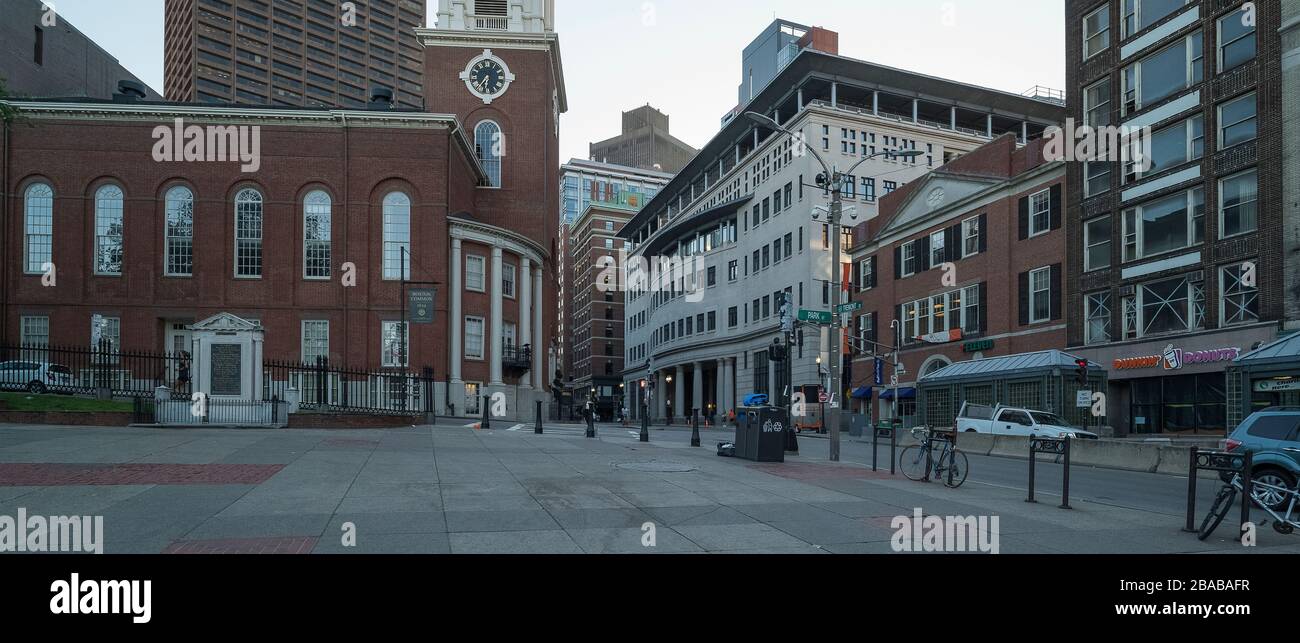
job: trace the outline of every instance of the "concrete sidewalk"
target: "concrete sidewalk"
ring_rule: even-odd
[[[1300,552],[1300,539],[1259,529],[1259,547],[1248,550],[1229,540],[1231,519],[1209,543],[1181,531],[1182,522],[1168,515],[1079,501],[1073,510],[1058,509],[1052,501],[1029,505],[1018,490],[973,484],[954,490],[870,471],[857,465],[825,463],[824,441],[782,464],[760,464],[715,456],[714,443],[730,437],[718,429],[704,433],[704,448],[689,448],[688,433],[673,431],[654,433],[650,445],[636,441],[637,427],[600,426],[600,439],[585,439],[579,426],[555,426],[539,437],[528,430],[476,430],[446,426],[384,431],[245,431],[0,427],[0,515],[14,516],[20,506],[30,515],[104,515],[106,552],[529,553],[890,553],[894,517],[911,516],[918,507],[928,516],[998,516],[1001,553]],[[356,548],[343,546],[346,534],[355,532]],[[652,526],[655,546],[642,544]]]

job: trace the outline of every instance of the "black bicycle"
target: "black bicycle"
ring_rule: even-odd
[[[1278,533],[1286,535],[1292,534],[1296,528],[1300,528],[1300,518],[1295,514],[1300,507],[1300,485],[1293,489],[1252,480],[1252,495],[1256,505],[1264,509],[1274,520],[1273,527]],[[1198,533],[1199,540],[1205,541],[1214,532],[1227,515],[1243,486],[1240,474],[1234,474],[1231,480],[1221,488],[1208,513],[1203,520]],[[1280,514],[1271,506],[1285,507],[1285,512]],[[1275,506],[1265,503],[1269,499],[1279,499]]]
[[[903,449],[900,455],[900,466],[904,475],[910,480],[917,481],[942,480],[946,487],[958,488],[965,482],[969,468],[967,456],[956,448],[953,440],[934,433],[922,427],[912,429],[912,435],[919,440],[919,444],[909,446]]]

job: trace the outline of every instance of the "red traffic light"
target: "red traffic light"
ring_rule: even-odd
[[[1083,370],[1088,370],[1090,365],[1089,361],[1086,359],[1079,359],[1075,362],[1077,367]]]

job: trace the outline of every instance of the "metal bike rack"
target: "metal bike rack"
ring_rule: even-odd
[[[1063,455],[1063,474],[1062,493],[1063,499],[1060,508],[1071,509],[1069,502],[1070,472],[1070,446],[1071,438],[1067,437],[1059,438],[1050,438],[1031,436],[1029,446],[1029,469],[1028,496],[1026,502],[1031,503],[1037,503],[1035,496],[1036,462],[1036,454],[1041,453],[1057,455]]]
[[[896,452],[897,442],[897,433],[902,421],[898,421],[887,428],[874,427],[872,437],[872,472],[877,471],[878,455],[878,441],[881,436],[882,432],[887,432],[890,439],[889,445],[890,451],[890,475],[896,475],[897,456]]]
[[[1197,480],[1199,471],[1215,471],[1220,473],[1237,474],[1241,476],[1242,487],[1241,526],[1250,522],[1250,506],[1253,501],[1251,471],[1253,467],[1253,456],[1250,452],[1236,453],[1221,451],[1204,451],[1193,445],[1190,455],[1186,524],[1184,532],[1197,532],[1195,523]]]

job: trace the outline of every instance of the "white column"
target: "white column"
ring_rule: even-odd
[[[912,114],[913,122],[915,123],[919,121],[919,100],[913,98],[912,107]]]
[[[691,417],[691,409],[699,409],[702,416],[705,412],[704,399],[704,375],[703,364],[695,361],[692,365],[693,373],[692,398],[690,408],[686,410],[688,417]]]
[[[487,339],[491,348],[490,353],[490,386],[503,386],[502,364],[503,356],[502,346],[503,330],[503,290],[502,281],[503,261],[502,248],[493,246],[491,255],[490,288],[490,330]]]
[[[726,362],[725,358],[716,360],[715,381],[715,395],[716,413],[719,420],[718,425],[722,423],[721,418],[725,417],[728,407],[725,400],[725,380]]]
[[[685,400],[685,394],[684,381],[685,369],[681,366],[677,366],[674,375],[674,382],[675,396],[673,400],[673,413],[676,418],[688,418]]]
[[[838,83],[832,82],[831,89],[831,103],[832,107],[838,107]]]
[[[462,350],[463,336],[462,296],[463,290],[463,271],[462,240],[453,237],[452,244],[452,258],[450,294],[450,374],[449,378],[452,389],[448,394],[449,403],[461,405],[458,391],[463,392],[462,368],[463,358]]]
[[[988,139],[993,137],[993,118],[992,114],[988,114],[986,118],[986,131]]]
[[[517,342],[520,346],[531,343],[532,333],[532,294],[531,261],[527,257],[521,259],[521,267],[517,279],[517,283],[520,289],[520,302],[519,309],[520,331]],[[532,389],[532,383],[533,373],[531,367],[521,378],[520,385],[521,389]]]
[[[878,105],[879,91],[872,91],[872,109],[873,115],[879,115]]]
[[[802,87],[797,90],[797,111],[801,113],[804,109],[804,96]]]
[[[736,392],[737,386],[736,357],[729,357],[725,359],[726,369],[726,374],[724,387],[727,409],[730,410],[738,408]]]
[[[549,380],[543,365],[543,361],[549,349],[545,342],[544,333],[543,313],[545,305],[545,299],[543,287],[543,271],[540,265],[533,269],[533,289],[535,300],[533,311],[533,324],[532,328],[533,338],[533,363],[532,376],[535,388],[539,391],[545,391]]]
[[[1028,138],[1028,125],[1027,121],[1022,121],[1021,144],[1027,144]]]
[[[665,372],[661,370],[655,372],[655,389],[654,393],[655,411],[654,419],[662,421],[666,416],[667,386],[665,380]]]
[[[955,131],[957,127],[957,108],[954,106],[950,108],[950,128]]]

